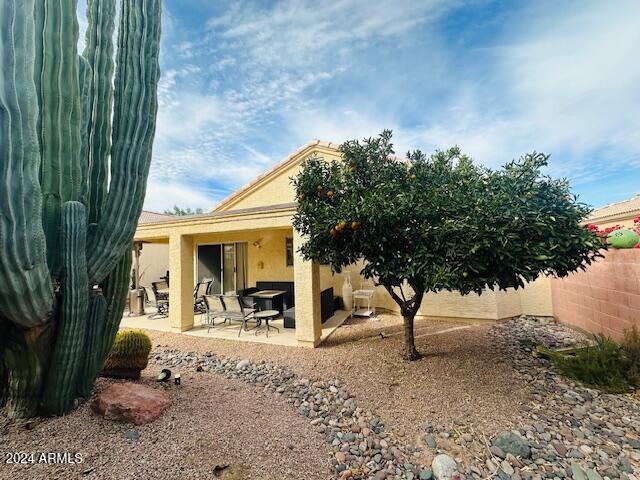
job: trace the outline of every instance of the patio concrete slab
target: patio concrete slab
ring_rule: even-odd
[[[181,333],[183,334],[196,337],[213,338],[287,346],[297,346],[297,341],[294,329],[285,329],[282,318],[271,321],[271,325],[279,328],[279,332],[271,328],[268,338],[263,328],[256,335],[251,324],[249,332],[243,332],[238,336],[240,324],[236,322],[229,324],[223,324],[220,320],[217,325],[208,331],[204,315],[195,315],[193,329]],[[149,312],[145,316],[130,316],[126,313],[121,322],[120,328],[144,329],[165,332],[172,332],[168,318],[148,318]],[[349,316],[349,312],[339,310],[322,325],[321,342],[329,337]]]

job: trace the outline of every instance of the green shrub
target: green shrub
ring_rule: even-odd
[[[624,350],[633,363],[636,369],[636,371],[640,371],[640,331],[634,324],[631,329],[625,330],[624,333],[623,338],[621,342],[621,346]]]
[[[102,374],[106,376],[121,378],[139,378],[141,371],[148,365],[148,356],[152,347],[150,338],[143,330],[121,330],[117,334],[111,351],[105,361]]]
[[[565,355],[556,353],[551,356],[552,360],[562,373],[569,377],[576,379],[584,383],[611,393],[622,393],[640,385],[639,365],[624,348],[605,336],[599,336],[595,345],[576,351],[575,355]]]

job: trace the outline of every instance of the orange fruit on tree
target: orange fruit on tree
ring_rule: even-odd
[[[355,221],[354,220],[351,224],[351,229],[355,231],[356,230],[358,230],[360,226],[359,222]]]

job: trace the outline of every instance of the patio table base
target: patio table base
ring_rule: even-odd
[[[274,328],[279,334],[279,328],[269,324],[270,321],[274,319],[281,314],[276,310],[266,310],[264,311],[256,312],[253,317],[259,322],[255,328],[254,335],[258,334],[260,330],[265,330],[266,336],[268,339],[270,328]],[[263,319],[266,326],[261,327]]]

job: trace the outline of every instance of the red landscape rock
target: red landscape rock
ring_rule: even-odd
[[[139,425],[151,422],[158,418],[171,402],[166,393],[143,385],[129,382],[113,384],[96,396],[91,405],[93,411],[111,420],[125,422],[129,422]]]

